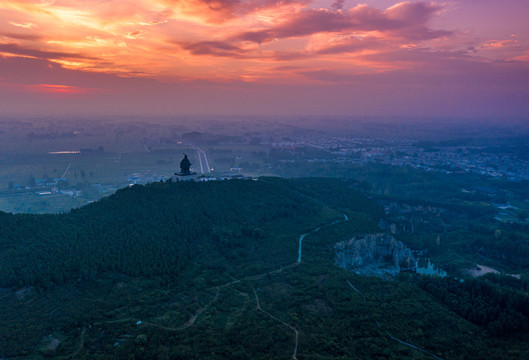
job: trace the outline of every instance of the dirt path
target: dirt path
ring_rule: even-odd
[[[214,297],[207,305],[202,308],[201,308],[192,316],[189,319],[185,324],[179,327],[170,327],[150,322],[143,322],[143,324],[154,327],[170,331],[182,331],[194,325],[198,317],[205,311],[218,299],[220,289],[218,286]]]
[[[301,261],[302,242],[305,237],[320,230],[320,229],[342,222],[349,221],[348,215],[343,214],[345,220],[336,220],[326,225],[323,225],[307,233],[301,235],[299,239],[298,253],[298,257],[297,261],[288,265],[283,266],[278,269],[255,275],[247,276],[247,277],[231,281],[227,283],[216,286],[217,288],[221,288],[228,287],[235,284],[245,281],[259,280],[263,278],[269,274],[273,274],[280,273],[284,270],[292,268],[300,263]]]
[[[388,331],[384,331],[385,334],[391,339],[400,343],[401,344],[424,353],[431,356],[437,360],[445,360],[425,350],[417,346],[410,343],[404,341],[395,337],[390,333]],[[346,281],[348,284],[353,290],[361,295],[363,299],[363,302],[366,303],[366,301],[365,297],[361,291],[360,291],[347,279]],[[376,320],[376,324],[381,330],[382,328],[381,324],[377,321]]]
[[[76,349],[72,354],[64,356],[59,357],[59,359],[72,359],[76,357],[81,351],[84,347],[84,340],[87,328],[85,326],[81,331],[79,341],[79,343]]]
[[[364,303],[366,303],[366,301],[365,297],[362,292],[359,291],[355,286],[351,284],[349,280],[346,280],[348,284],[353,290],[361,295]]]
[[[342,222],[349,221],[348,215],[343,214],[344,220],[336,220],[326,225],[323,225],[305,234],[301,235],[299,239],[298,258],[296,262],[285,266],[282,266],[278,269],[246,277],[215,286],[216,292],[215,296],[207,305],[200,309],[183,325],[179,327],[171,327],[151,322],[145,321],[141,324],[169,331],[182,331],[194,325],[199,316],[205,311],[218,299],[219,295],[220,289],[245,281],[251,281],[260,280],[271,274],[276,274],[280,273],[284,270],[292,268],[298,265],[301,261],[302,241],[306,236],[318,231],[322,228]],[[253,289],[256,299],[257,305],[257,309],[273,319],[281,323],[291,329],[295,334],[295,346],[292,358],[297,360],[299,331],[289,324],[277,318],[264,310],[260,306],[259,299],[257,293]],[[137,321],[137,319],[127,318],[115,320],[99,322],[95,324],[105,324],[132,321]],[[70,358],[76,355],[81,350],[84,345],[84,333],[86,330],[85,328],[82,333],[80,347]]]
[[[413,349],[420,351],[428,355],[429,355],[438,360],[443,360],[443,359],[425,350],[414,345],[403,341],[395,337],[390,333],[387,331],[385,331],[386,335],[392,339],[402,344]],[[378,322],[377,325],[379,325]]]
[[[253,290],[256,300],[256,309],[264,313],[271,318],[279,322],[285,326],[291,329],[295,334],[295,347],[292,356],[293,359],[297,360],[298,342],[299,336],[299,332],[296,328],[274,316],[261,308],[259,300],[257,293],[253,287],[252,290]]]
[[[289,265],[283,266],[278,269],[255,275],[248,276],[243,278],[231,281],[221,285],[216,286],[216,293],[213,299],[207,305],[200,309],[183,325],[179,327],[170,327],[150,322],[142,322],[146,325],[170,331],[182,331],[194,325],[199,316],[211,306],[214,302],[218,300],[220,289],[245,281],[249,281],[262,280],[266,275],[281,273],[283,270],[292,268],[296,266],[301,262],[302,252],[302,242],[305,237],[320,230],[321,228],[333,225],[342,222],[349,221],[348,215],[343,214],[344,219],[334,221],[326,225],[321,226],[307,233],[303,234],[299,237],[298,257],[297,261]],[[256,302],[256,309],[276,321],[287,327],[295,333],[295,346],[292,356],[293,360],[297,360],[298,347],[299,343],[299,331],[293,326],[262,309],[260,303],[258,295],[254,288],[252,288]],[[387,331],[382,331],[391,339],[403,345],[422,352],[433,357],[435,360],[443,360],[443,359],[417,346],[397,338]],[[85,327],[81,333],[79,346],[75,352],[66,358],[70,359],[74,357],[81,351],[84,346],[84,340],[86,329]],[[367,304],[364,294],[358,289],[347,279],[346,281],[353,291],[361,295],[363,302]],[[113,323],[127,321],[134,321],[132,318],[123,319],[105,322],[100,322],[100,324],[107,323]],[[382,330],[381,324],[376,320],[376,325]]]

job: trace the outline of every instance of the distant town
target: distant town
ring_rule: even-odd
[[[292,138],[287,141],[273,143],[272,148],[291,151],[304,147],[311,147],[328,152],[334,156],[304,160],[310,162],[323,162],[328,161],[359,164],[365,164],[373,162],[397,166],[407,166],[423,169],[427,171],[442,171],[448,173],[461,172],[472,173],[514,181],[529,180],[529,161],[521,159],[515,154],[489,151],[487,146],[468,146],[464,145],[435,147],[435,145],[427,144],[422,145],[420,141],[408,139],[393,138],[385,139],[333,137],[321,137],[317,138],[304,136],[297,138]],[[283,162],[293,162],[296,160],[284,159]]]
[[[126,186],[169,180],[173,178],[184,153],[189,154],[195,181],[225,180],[235,178],[250,179],[259,176],[315,176],[310,170],[317,166],[343,167],[376,164],[421,169],[425,171],[461,174],[474,174],[494,179],[517,182],[529,180],[529,139],[527,126],[509,127],[470,124],[466,126],[448,122],[433,127],[427,122],[408,123],[389,120],[333,119],[333,125],[321,119],[245,118],[223,119],[221,124],[216,118],[140,119],[133,121],[116,117],[114,119],[91,119],[89,123],[79,119],[11,119],[0,122],[0,210],[14,212],[63,212],[96,200]]]

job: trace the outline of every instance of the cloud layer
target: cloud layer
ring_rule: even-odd
[[[502,6],[521,13],[529,9],[528,3],[515,0],[508,5],[498,0],[481,5],[449,1],[378,1],[376,6],[341,0],[88,0],[81,3],[73,0],[3,0],[0,4],[0,89],[34,92],[81,95],[98,93],[98,89],[107,93],[121,78],[140,79],[167,84],[256,84],[260,86],[322,86],[333,85],[364,86],[368,77],[372,85],[412,88],[419,86],[437,87],[434,81],[457,84],[457,79],[471,78],[474,84],[460,83],[461,87],[478,86],[479,79],[513,79],[509,86],[518,90],[521,84],[513,78],[525,79],[528,71],[529,53],[528,26],[504,21],[496,26],[469,26],[461,17],[462,12],[472,19],[479,15],[500,21],[493,10]],[[487,16],[482,8],[487,6],[492,7]],[[98,81],[87,80],[96,73]],[[504,87],[509,85],[503,80],[498,80]],[[491,87],[499,85],[480,81]]]

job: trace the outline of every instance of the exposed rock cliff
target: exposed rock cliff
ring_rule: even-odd
[[[336,254],[335,258],[335,262],[343,268],[357,271],[363,274],[370,275],[380,275],[383,273],[396,274],[402,270],[415,267],[416,261],[410,250],[401,242],[396,240],[393,236],[385,234],[369,234],[364,236],[337,243],[335,247]]]

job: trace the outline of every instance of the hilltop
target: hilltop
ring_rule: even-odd
[[[516,358],[528,354],[526,314],[521,310],[527,303],[527,283],[495,276],[461,286],[451,280],[417,278],[414,274],[402,274],[390,281],[358,275],[335,265],[334,245],[358,235],[381,232],[380,224],[388,220],[380,201],[364,193],[365,187],[353,180],[317,178],[300,179],[260,178],[255,180],[237,180],[210,182],[163,182],[125,188],[106,198],[65,214],[53,215],[0,214],[0,302],[6,311],[0,312],[2,346],[0,356],[105,359],[199,359],[355,358],[469,358],[497,357]],[[491,300],[474,303],[498,316],[484,321],[477,310],[471,314],[461,312],[479,291],[487,291]],[[517,302],[506,312],[499,299],[507,293]],[[459,295],[457,304],[439,296],[451,292]],[[496,334],[496,330],[510,332],[509,338]],[[522,319],[510,326],[511,319]]]

